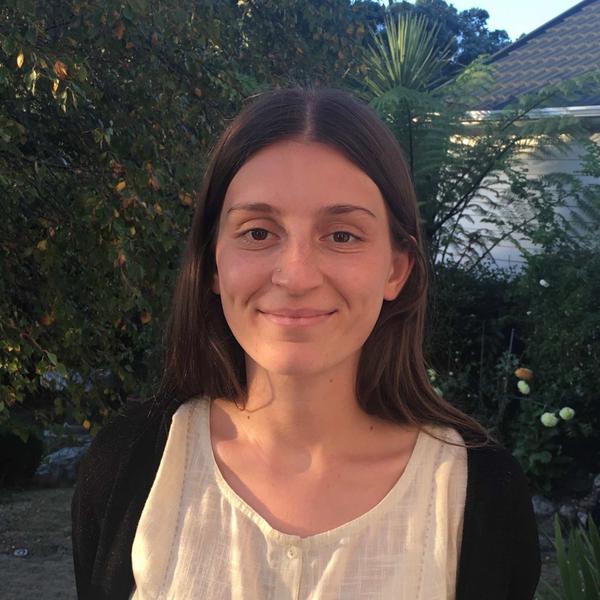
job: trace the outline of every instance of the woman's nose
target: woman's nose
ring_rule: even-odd
[[[272,284],[287,288],[290,291],[298,293],[317,287],[323,282],[323,276],[315,249],[308,244],[304,243],[290,243],[281,253],[272,274]]]

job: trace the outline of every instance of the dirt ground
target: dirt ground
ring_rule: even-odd
[[[70,503],[73,488],[59,488],[57,489],[0,490],[0,562],[1,596],[2,600],[27,600],[35,598],[46,600],[70,600],[76,598],[72,559],[70,512]],[[28,549],[28,557],[14,557],[14,550],[22,548]]]
[[[67,600],[76,599],[72,560],[70,513],[70,504],[73,488],[68,488],[49,489],[0,490],[0,562],[1,600],[28,600],[34,598],[46,600]],[[544,554],[542,576],[556,586],[558,581],[554,556]],[[14,557],[14,549],[27,548],[28,557]],[[540,587],[536,600],[549,598]]]

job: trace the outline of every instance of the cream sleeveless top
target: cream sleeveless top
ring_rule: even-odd
[[[173,418],[164,452],[156,476],[139,521],[132,548],[132,565],[136,585],[130,600],[306,600],[454,600],[457,569],[461,542],[467,478],[466,449],[437,441],[425,432],[435,430],[437,436],[462,443],[461,435],[452,428],[430,427],[421,430],[406,468],[392,488],[378,504],[362,515],[334,529],[306,537],[282,533],[274,528],[232,490],[223,477],[215,461],[210,439],[210,402],[204,398],[197,398],[179,407]]]

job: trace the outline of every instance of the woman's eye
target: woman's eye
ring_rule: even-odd
[[[248,239],[248,241],[252,241],[256,242],[265,241],[269,233],[266,229],[258,228],[254,228],[245,232],[242,236]]]
[[[267,240],[270,233],[269,231],[263,228],[252,228],[242,233],[242,238],[249,242],[262,242]],[[326,236],[332,238],[335,243],[342,244],[347,244],[354,241],[360,241],[359,237],[347,231],[336,231]]]
[[[332,235],[336,243],[346,243],[353,240],[352,238],[357,241],[361,239],[347,231],[337,231],[330,235]]]

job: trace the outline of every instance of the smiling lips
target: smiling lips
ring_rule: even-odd
[[[258,311],[272,322],[282,325],[289,325],[302,326],[319,324],[327,320],[336,311],[325,311],[314,309],[277,309],[268,312],[264,311]]]

